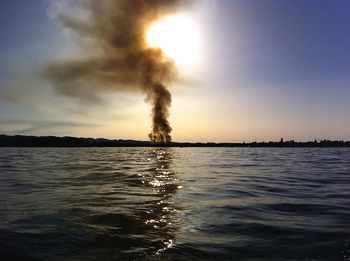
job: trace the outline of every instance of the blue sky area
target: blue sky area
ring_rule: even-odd
[[[239,141],[293,139],[297,140],[330,139],[350,140],[350,1],[344,0],[250,0],[215,1],[206,0],[198,2],[191,11],[199,29],[201,44],[201,60],[190,73],[194,83],[189,86],[172,87],[173,103],[171,118],[174,140],[185,141]],[[0,16],[0,132],[9,134],[48,135],[67,135],[118,138],[146,139],[150,127],[148,106],[140,94],[107,94],[105,104],[93,105],[57,94],[50,84],[38,76],[41,67],[50,60],[73,54],[76,46],[71,36],[63,30],[50,12],[53,4],[68,2],[42,0],[34,1],[12,0],[1,0]]]

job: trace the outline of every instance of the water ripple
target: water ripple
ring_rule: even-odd
[[[350,260],[350,150],[346,148],[260,148],[42,148],[0,148],[0,260],[212,260],[257,259]]]

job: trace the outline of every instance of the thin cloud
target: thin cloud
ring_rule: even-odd
[[[65,128],[86,128],[97,127],[101,126],[97,124],[85,123],[81,122],[63,121],[29,121],[25,120],[9,119],[2,119],[0,122],[1,125],[8,125],[16,127],[16,126],[27,125],[27,127],[23,128],[23,127],[14,131],[11,131],[12,134],[20,135],[23,134],[27,134],[32,133],[38,130],[49,129],[53,129],[62,127]]]

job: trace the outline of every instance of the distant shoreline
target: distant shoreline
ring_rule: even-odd
[[[283,141],[275,142],[271,141],[267,142],[262,141],[262,142],[224,143],[219,143],[209,142],[205,143],[199,142],[194,143],[188,142],[155,143],[148,141],[126,140],[117,139],[113,140],[101,138],[88,138],[66,137],[46,136],[0,135],[0,147],[255,147],[262,147],[266,148],[270,147],[274,148],[303,147],[350,147],[350,141],[334,140],[325,140],[301,142],[290,140],[292,141]]]

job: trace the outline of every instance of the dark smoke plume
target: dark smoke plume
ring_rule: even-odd
[[[164,56],[160,49],[147,47],[145,40],[145,30],[153,22],[162,17],[176,12],[183,7],[183,1],[177,0],[74,0],[70,6],[70,11],[59,12],[57,16],[64,27],[72,31],[77,35],[82,51],[81,56],[67,60],[53,62],[46,67],[45,74],[54,84],[56,90],[62,94],[97,100],[99,91],[127,91],[131,92],[140,91],[145,93],[147,101],[152,105],[152,118],[153,122],[152,131],[149,135],[150,139],[155,142],[171,142],[170,134],[172,130],[168,121],[169,109],[171,102],[171,95],[166,86],[176,77],[176,69],[173,62]]]

